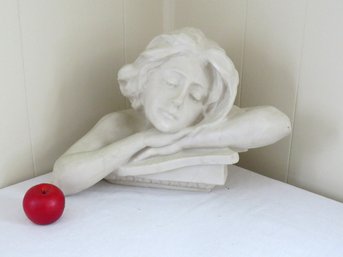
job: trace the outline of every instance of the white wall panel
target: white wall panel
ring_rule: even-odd
[[[125,0],[125,31],[126,53],[126,59],[127,63],[133,62],[138,56],[142,52],[153,37],[162,33],[163,31],[163,1],[159,0]]]
[[[0,187],[31,177],[33,174],[33,166],[30,142],[28,120],[26,109],[25,88],[21,47],[20,34],[20,29],[16,1],[4,0],[0,2],[0,115],[1,119],[0,124]]]
[[[249,106],[264,105],[272,105],[284,112],[293,120],[294,111],[296,100],[296,93],[298,82],[306,9],[306,0],[291,0],[287,1],[279,0],[252,0],[248,2],[247,13],[247,23],[245,35],[244,62],[243,73],[241,105],[245,107]],[[241,155],[241,160],[240,165],[268,176],[285,181],[287,177],[290,143],[291,136],[287,138],[273,145],[259,149],[255,149]]]
[[[55,160],[75,141],[91,128],[100,117],[107,113],[125,107],[125,100],[121,97],[116,81],[117,70],[124,64],[123,45],[123,2],[119,0],[106,0],[88,1],[76,0],[72,1],[64,0],[54,0],[48,1],[38,0],[24,1],[19,1],[20,13],[23,36],[25,73],[28,96],[29,110],[32,131],[33,151],[36,164],[36,175],[50,171]]]
[[[210,38],[217,42],[220,46],[224,48],[227,54],[231,58],[240,74],[241,74],[243,45],[245,22],[246,4],[246,0],[242,1],[243,0],[214,0],[210,1],[206,0],[191,0],[187,1],[179,0],[175,0],[175,28],[180,28],[188,26],[199,28]],[[240,98],[240,86],[239,88],[236,103],[239,104]]]
[[[343,201],[342,181],[343,123],[343,109],[341,105],[343,64],[343,15],[343,3],[339,0],[288,0],[109,0],[86,1],[78,0],[43,0],[19,1],[2,0],[0,4],[0,152],[0,187],[49,171],[57,157],[92,127],[97,120],[106,113],[124,108],[126,104],[118,89],[116,78],[118,69],[125,63],[132,62],[154,36],[165,30],[187,26],[197,27],[223,47],[234,62],[241,76],[241,96],[236,103],[242,106],[273,105],[286,113],[294,123],[293,135],[274,145],[250,151],[241,155],[240,165],[266,175],[331,197]]]
[[[343,91],[343,2],[339,0],[332,1],[317,0],[309,2],[308,17],[305,34],[302,69],[295,120],[295,126],[293,134],[293,141],[291,155],[289,182],[308,189],[343,201],[343,107],[342,103]]]

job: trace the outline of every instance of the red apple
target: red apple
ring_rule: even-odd
[[[41,225],[45,225],[50,224],[54,222],[60,218],[64,210],[65,202],[65,198],[63,192],[59,188],[52,184],[43,183],[34,186],[29,189],[26,193],[23,199],[23,208],[26,215],[31,221],[37,224]]]

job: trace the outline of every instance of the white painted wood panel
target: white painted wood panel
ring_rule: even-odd
[[[272,146],[254,150],[242,155],[240,165],[263,174],[310,190],[343,201],[342,181],[343,123],[343,109],[341,105],[343,64],[343,33],[341,27],[343,23],[343,2],[338,0],[289,0],[186,0],[105,0],[91,1],[43,0],[19,1],[2,0],[0,4],[0,122],[0,187],[49,171],[55,159],[76,140],[89,130],[98,119],[106,113],[126,107],[125,100],[120,94],[116,80],[117,70],[126,62],[132,62],[152,38],[163,31],[186,26],[198,27],[207,35],[219,43],[233,60],[241,76],[241,96],[236,103],[248,106],[269,104],[277,107],[289,115],[294,124],[293,135]]]
[[[292,0],[288,1],[278,0],[254,0],[248,2],[247,13],[247,22],[245,36],[244,58],[241,105],[244,107],[262,105],[272,105],[284,112],[293,120],[300,65],[303,35],[304,30],[306,7],[306,0]],[[266,147],[252,150],[241,155],[240,165],[246,168],[250,169],[279,180],[286,181],[288,168],[289,153],[291,137],[288,137],[273,145]]]
[[[0,115],[1,119],[0,124],[0,188],[16,182],[33,176],[33,167],[28,119],[26,110],[25,87],[21,47],[20,30],[16,1],[4,0],[0,2]]]
[[[339,0],[326,1],[322,0],[309,1],[306,29],[304,41],[304,47],[299,90],[295,120],[295,126],[293,134],[289,179],[290,183],[334,198],[343,201],[343,109],[342,101],[343,91],[343,2]]]
[[[36,164],[36,175],[50,171],[55,160],[74,142],[90,129],[100,117],[109,112],[125,107],[125,99],[120,95],[116,80],[117,70],[124,64],[123,43],[123,0],[106,0],[88,1],[76,0],[72,1],[64,0],[54,0],[48,1],[32,0],[30,1],[19,1],[21,22],[23,37],[25,72],[28,95],[29,112],[32,130],[33,151]]]
[[[127,63],[132,63],[145,48],[152,38],[162,33],[163,31],[163,1],[159,0],[125,0],[125,31],[126,53],[126,59]]]
[[[199,28],[210,38],[217,42],[220,46],[224,48],[227,54],[231,58],[240,74],[241,74],[243,45],[245,22],[246,4],[246,0],[242,1],[243,0],[215,0],[211,1],[205,0],[191,0],[187,1],[179,0],[175,0],[175,28],[180,28],[189,26]],[[239,86],[236,102],[238,105],[240,101],[240,88]]]

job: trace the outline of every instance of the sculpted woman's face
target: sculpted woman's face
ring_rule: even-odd
[[[142,96],[145,114],[154,127],[163,132],[175,132],[194,124],[202,113],[204,106],[204,102],[209,92],[210,84],[207,71],[202,67],[199,58],[187,56],[181,56],[170,59],[156,69],[151,72]]]

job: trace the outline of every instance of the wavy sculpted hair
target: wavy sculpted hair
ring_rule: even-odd
[[[166,61],[177,56],[187,56],[191,55],[195,56],[208,66],[211,72],[211,86],[209,94],[204,104],[203,116],[197,125],[215,123],[226,117],[233,105],[236,96],[239,79],[238,73],[233,63],[222,48],[212,40],[207,39],[200,30],[192,28],[185,28],[174,32],[157,36],[149,43],[147,47],[132,64],[126,65],[119,70],[118,75],[118,80],[121,92],[125,96],[130,100],[131,104],[134,109],[141,109],[142,105],[141,97],[145,87],[149,86],[147,82],[150,71],[157,68]]]

